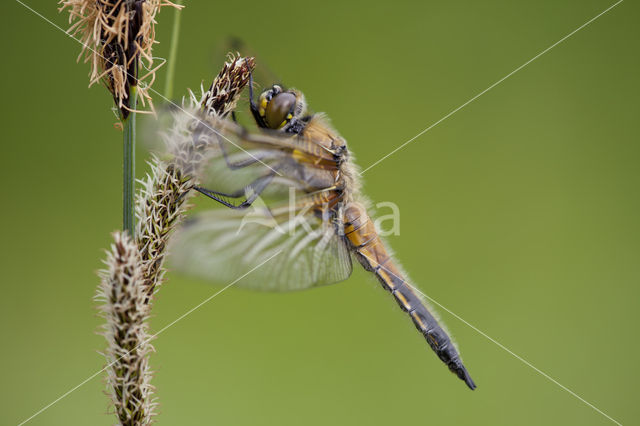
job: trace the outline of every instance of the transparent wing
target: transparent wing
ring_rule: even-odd
[[[267,190],[259,195],[266,198],[271,195],[280,196],[288,193],[290,188],[307,192],[323,189],[334,185],[337,166],[332,153],[311,139],[279,132],[267,132],[249,133],[243,128],[227,120],[219,120],[211,119],[198,130],[197,142],[208,145],[206,166],[200,169],[198,175],[199,185],[211,190],[228,194],[235,194],[235,197],[244,196],[246,192]]]
[[[231,121],[207,117],[204,122],[191,122],[186,131],[173,133],[175,164],[189,175],[196,176],[197,190],[234,209],[213,209],[193,217],[173,237],[171,263],[173,268],[185,273],[221,283],[228,283],[246,275],[237,285],[259,290],[278,291],[295,290],[345,280],[352,271],[351,259],[340,220],[332,220],[329,207],[316,204],[326,202],[312,194],[330,190],[335,183],[336,162],[333,153],[312,138],[275,132],[251,133]],[[216,207],[217,201],[207,200]]]
[[[228,284],[242,277],[235,285],[255,290],[270,291],[290,291],[339,282],[349,277],[352,271],[352,264],[349,250],[339,226],[334,221],[320,219],[311,209],[290,209],[284,206],[279,213],[256,202],[248,211],[228,210],[212,210],[199,214],[184,224],[172,238],[169,261],[171,268],[186,274],[222,284]]]

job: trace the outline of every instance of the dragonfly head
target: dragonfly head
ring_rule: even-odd
[[[302,93],[294,89],[286,90],[278,85],[274,85],[269,89],[263,91],[258,100],[258,113],[262,120],[263,127],[274,129],[286,129],[286,127],[304,115],[306,111],[306,104]]]

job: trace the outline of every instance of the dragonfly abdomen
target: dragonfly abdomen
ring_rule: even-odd
[[[461,379],[472,389],[476,387],[463,364],[453,342],[431,313],[422,299],[406,281],[375,229],[375,225],[361,205],[355,204],[345,209],[345,235],[349,241],[358,259],[365,269],[374,273],[385,289],[391,293],[402,310],[408,313],[417,329],[422,333],[430,347],[449,368],[455,374]]]

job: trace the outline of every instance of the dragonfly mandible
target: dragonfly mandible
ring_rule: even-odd
[[[340,282],[352,274],[352,257],[375,276],[408,315],[434,352],[471,390],[476,387],[461,359],[457,349],[424,300],[411,285],[378,232],[369,213],[369,202],[362,193],[358,170],[345,141],[329,123],[325,114],[309,114],[303,94],[297,90],[275,85],[263,91],[256,101],[249,83],[249,106],[259,131],[251,132],[229,119],[211,119],[211,131],[205,136],[217,141],[217,147],[207,160],[206,176],[196,190],[226,207],[202,212],[189,219],[174,237],[172,244],[172,265],[175,269],[210,280],[231,280],[252,271],[236,285],[263,291],[291,291]],[[277,255],[277,260],[265,261]]]

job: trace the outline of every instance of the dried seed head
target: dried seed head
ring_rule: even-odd
[[[138,248],[126,233],[116,232],[114,236],[114,240],[105,262],[107,269],[100,271],[101,282],[95,299],[101,302],[99,309],[106,322],[103,326],[103,334],[108,343],[105,355],[108,369],[107,382],[114,409],[120,424],[150,425],[156,404],[152,399],[153,388],[150,383],[152,375],[148,364],[149,354],[153,351],[148,330],[148,321],[149,307],[145,302],[146,294],[144,290],[142,264]]]
[[[70,28],[68,32],[80,38],[84,46],[79,59],[84,52],[85,62],[91,62],[90,85],[102,81],[111,93],[124,119],[133,108],[129,98],[132,86],[137,86],[137,90],[143,105],[148,102],[151,109],[154,109],[148,91],[154,81],[157,68],[153,66],[152,47],[155,42],[155,16],[162,6],[183,7],[174,4],[167,0],[60,0],[60,11],[68,8]],[[139,74],[139,66],[146,68]]]

